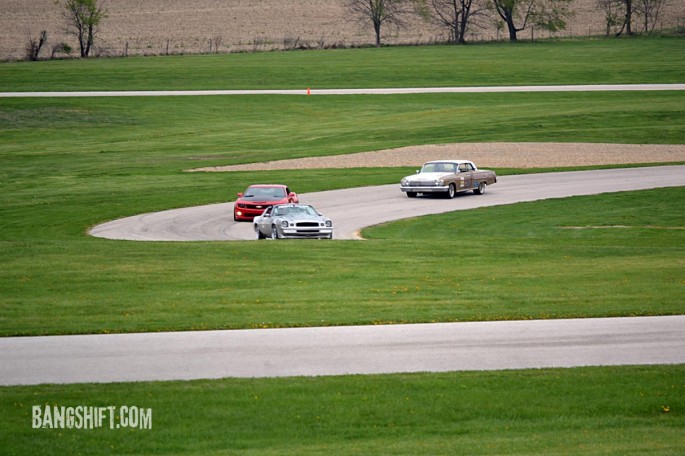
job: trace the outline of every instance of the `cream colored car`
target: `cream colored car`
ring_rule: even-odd
[[[422,168],[417,174],[404,177],[401,181],[401,191],[405,192],[408,197],[416,197],[419,193],[426,194],[442,194],[451,199],[459,192],[472,191],[476,194],[484,194],[487,186],[497,182],[496,172],[488,170],[479,170],[473,162],[465,160],[438,160],[425,163]]]

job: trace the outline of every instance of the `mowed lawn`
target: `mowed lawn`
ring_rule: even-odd
[[[123,455],[127,454],[202,455],[317,455],[330,454],[355,455],[378,454],[409,455],[571,455],[682,454],[685,422],[685,366],[638,366],[508,371],[267,379],[231,379],[183,382],[62,385],[0,388],[2,423],[0,439],[4,455],[53,454]],[[33,406],[38,407],[43,425],[46,408],[87,406],[114,407],[114,413],[105,415],[101,428],[34,428]],[[152,412],[142,429],[139,421],[134,427],[126,410],[134,408]]]
[[[681,269],[682,197],[678,189],[607,196],[612,201],[626,198],[631,220],[596,220],[596,204],[617,204],[601,198],[537,203],[521,217],[522,206],[440,216],[434,224],[448,227],[469,219],[448,233],[419,230],[408,239],[387,235],[382,241],[317,243],[161,243],[117,242],[87,237],[88,227],[119,217],[172,208],[228,201],[253,182],[284,182],[299,193],[336,188],[393,183],[414,170],[405,168],[218,173],[186,173],[188,168],[293,157],[336,154],[416,144],[480,141],[527,141],[685,143],[685,92],[634,92],[495,94],[455,94],[317,97],[198,97],[22,99],[0,100],[3,119],[1,217],[3,310],[0,320],[0,335],[14,335],[203,329],[400,322],[680,313],[679,281],[670,279]],[[562,230],[561,225],[629,225],[631,230],[598,231],[608,235],[606,251],[597,250],[594,231]],[[560,216],[556,223],[541,219],[541,242],[526,231],[539,214]],[[515,279],[525,273],[533,275],[541,292],[526,292],[527,283]],[[454,249],[469,257],[471,268],[455,263]],[[576,242],[573,253],[559,255],[566,242]],[[500,230],[487,239],[479,235],[492,229]],[[512,252],[521,237],[528,245]],[[616,251],[635,256],[628,263]],[[599,272],[588,278],[588,265]],[[572,297],[562,290],[573,284]],[[644,228],[650,225],[665,226],[660,230]],[[549,274],[558,270],[566,280]]]
[[[208,174],[183,172],[194,167],[376,150],[418,144],[482,141],[538,141],[685,144],[685,94],[666,92],[455,94],[331,97],[225,97],[0,99],[0,335],[22,335],[507,319],[683,314],[685,192],[680,188],[553,200],[421,218],[368,229],[366,242],[241,242],[155,243],[110,241],[86,236],[87,227],[108,220],[149,211],[232,200],[236,192],[256,181],[286,182],[299,192],[397,182],[413,169],[397,168]],[[629,451],[677,454],[683,446],[683,373],[680,365],[646,368],[601,368],[489,373],[90,385],[1,388],[3,418],[0,445],[7,453],[166,454],[300,453],[497,454],[624,454]],[[664,39],[366,50],[0,64],[0,81],[7,90],[70,90],[349,87],[684,82],[683,39]],[[31,405],[59,405],[134,405],[154,409],[153,430],[32,430]],[[455,254],[479,260],[468,267],[453,263]]]

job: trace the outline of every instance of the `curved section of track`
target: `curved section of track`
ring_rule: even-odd
[[[462,194],[451,200],[431,197],[408,198],[399,190],[399,184],[318,192],[300,195],[301,202],[312,205],[334,221],[334,239],[360,239],[359,232],[365,227],[402,219],[431,214],[554,198],[685,185],[685,166],[660,166],[654,167],[535,174],[500,177],[498,183],[489,187],[485,195]],[[250,240],[255,238],[251,223],[235,223],[232,218],[232,203],[221,203],[138,215],[101,224],[88,231],[93,236],[110,239],[149,241],[225,241]]]

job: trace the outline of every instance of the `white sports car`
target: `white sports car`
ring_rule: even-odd
[[[333,239],[333,225],[330,219],[320,214],[310,205],[298,204],[279,204],[267,208],[262,215],[254,218],[253,224],[257,239],[318,238]]]

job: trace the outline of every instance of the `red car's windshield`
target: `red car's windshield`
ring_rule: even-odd
[[[243,196],[243,198],[248,198],[264,200],[278,200],[282,199],[286,197],[285,189],[278,187],[249,187]]]

